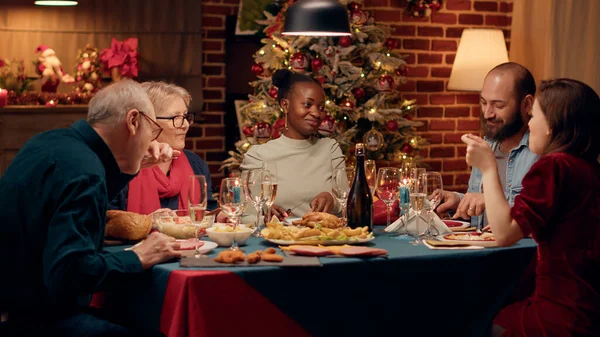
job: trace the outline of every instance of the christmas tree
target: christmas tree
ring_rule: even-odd
[[[240,108],[244,133],[247,138],[236,143],[236,151],[230,151],[231,158],[224,161],[222,168],[237,169],[241,163],[244,154],[252,145],[262,143],[280,136],[285,124],[277,99],[277,88],[272,85],[271,76],[276,70],[284,68],[311,75],[322,84],[327,97],[326,108],[328,115],[319,127],[319,134],[323,137],[333,137],[339,142],[347,158],[353,158],[354,143],[365,142],[370,159],[400,162],[405,160],[418,161],[419,148],[428,143],[415,133],[415,128],[422,124],[411,120],[415,110],[414,101],[403,100],[396,88],[397,84],[404,82],[407,71],[403,57],[393,51],[398,43],[390,37],[390,27],[378,25],[361,6],[361,2],[340,0],[347,8],[352,31],[352,37],[282,37],[281,32],[286,9],[294,0],[290,0],[279,7],[276,13],[265,12],[266,20],[256,21],[265,26],[263,31],[265,36],[261,41],[264,45],[254,55],[255,63],[250,70],[259,78],[250,84],[254,89],[254,94],[249,96],[249,103]]]

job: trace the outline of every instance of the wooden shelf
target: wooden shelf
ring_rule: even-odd
[[[85,119],[87,116],[88,105],[60,105],[53,107],[28,105],[22,106],[11,105],[0,108],[0,177],[23,145],[32,137],[42,132],[54,129],[68,127],[79,119]]]

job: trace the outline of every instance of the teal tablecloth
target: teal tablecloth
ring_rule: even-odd
[[[278,267],[246,267],[222,268],[238,275],[314,336],[374,336],[387,335],[418,336],[484,336],[494,316],[502,306],[534,254],[536,245],[531,239],[524,239],[512,247],[477,250],[431,250],[422,245],[414,246],[407,239],[382,236],[377,238],[370,245],[389,250],[389,257],[368,259],[348,258],[321,258],[323,267],[282,268]],[[159,265],[125,284],[116,285],[107,295],[107,304],[117,316],[128,319],[123,323],[158,327],[162,304],[170,272],[180,268],[178,261]],[[244,249],[248,252],[272,246],[263,240],[251,238]],[[114,251],[125,247],[106,248]],[[218,249],[210,255],[215,255],[222,249]]]

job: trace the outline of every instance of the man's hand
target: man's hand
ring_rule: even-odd
[[[143,159],[141,164],[141,168],[146,168],[151,167],[157,164],[162,162],[166,162],[176,158],[181,154],[181,151],[173,150],[168,144],[164,143],[160,143],[155,140],[151,142],[149,148],[146,152]]]
[[[323,192],[319,194],[311,201],[310,205],[311,211],[316,212],[328,212],[333,209],[334,205],[334,199],[330,192]]]
[[[460,201],[460,196],[453,192],[449,191],[443,191],[442,194],[441,204],[436,208],[436,212],[439,214],[446,213],[450,211],[455,211],[458,207],[461,200]]]
[[[267,211],[264,218],[265,222],[265,223],[270,222],[271,219],[273,215],[277,217],[280,221],[282,221],[287,217],[291,215],[293,213],[288,213],[281,207],[277,205],[272,205]]]
[[[457,210],[453,218],[454,219],[459,218],[468,219],[472,216],[478,216],[484,213],[485,207],[485,202],[483,193],[466,193],[463,198],[458,205]]]
[[[137,254],[144,269],[148,269],[156,264],[164,262],[172,259],[181,257],[181,253],[177,251],[180,247],[180,244],[173,238],[157,232],[154,232],[138,246],[131,250]]]

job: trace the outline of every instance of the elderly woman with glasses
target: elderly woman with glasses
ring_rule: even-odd
[[[155,109],[158,134],[153,134],[158,142],[168,144],[172,149],[182,151],[182,155],[169,161],[162,162],[153,167],[140,170],[139,174],[118,195],[113,201],[110,208],[129,211],[144,214],[149,214],[161,209],[187,209],[187,193],[189,186],[189,176],[194,174],[206,176],[208,192],[212,189],[208,166],[199,156],[188,150],[184,150],[186,134],[195,117],[193,113],[188,113],[188,107],[191,100],[190,94],[183,88],[175,85],[162,82],[146,82],[141,84],[148,94]],[[218,204],[209,192],[207,209],[211,210],[217,208]]]

